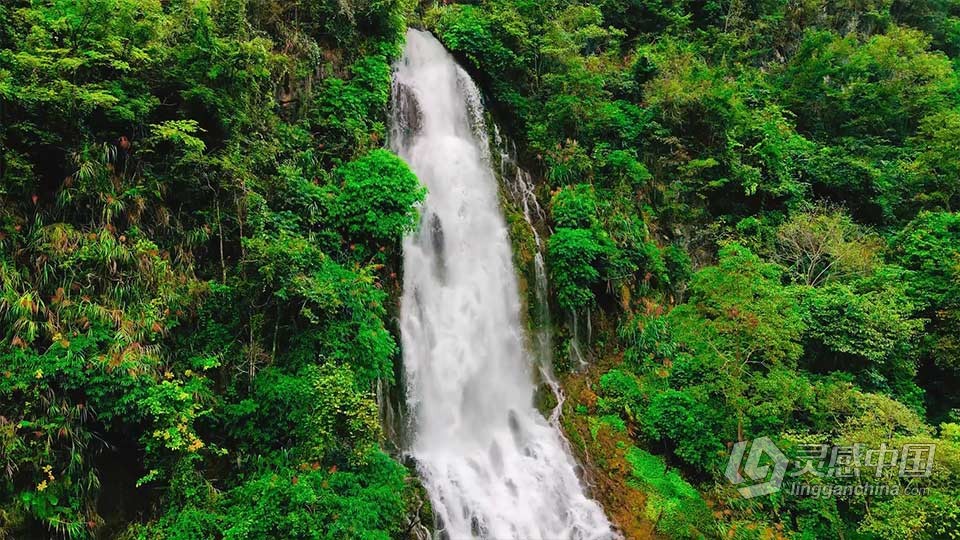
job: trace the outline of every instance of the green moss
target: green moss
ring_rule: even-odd
[[[714,528],[712,516],[705,502],[696,489],[684,480],[677,471],[667,468],[662,458],[635,447],[627,451],[626,458],[630,465],[632,478],[648,495],[645,511],[647,518],[656,523],[657,529],[671,538],[706,538]]]

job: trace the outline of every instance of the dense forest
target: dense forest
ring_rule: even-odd
[[[425,190],[406,164],[387,149],[392,64],[401,54],[408,25],[432,31],[479,82],[491,114],[536,182],[551,292],[549,319],[530,317],[529,326],[551,324],[554,366],[566,394],[561,422],[590,492],[626,538],[753,538],[958,539],[960,530],[960,3],[955,0],[688,0],[481,0],[460,3],[401,0],[1,0],[0,22],[0,538],[138,539],[411,538],[432,524],[429,499],[377,407],[402,390],[397,307],[402,287],[401,240],[418,227]],[[767,436],[792,460],[811,445],[873,448],[936,444],[931,474],[913,478],[871,468],[855,481],[895,485],[899,493],[799,496],[785,492],[745,499],[724,475],[733,444]],[[521,281],[532,281],[532,237],[504,196]],[[852,482],[850,477],[822,474],[805,479],[824,488]]]

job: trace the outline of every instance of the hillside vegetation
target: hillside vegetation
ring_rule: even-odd
[[[756,538],[957,538],[960,533],[960,215],[960,79],[956,70],[960,41],[960,4],[950,1],[833,2],[824,0],[753,2],[486,0],[429,9],[423,19],[484,83],[498,117],[520,143],[527,164],[543,181],[541,196],[549,205],[548,264],[559,317],[558,369],[578,370],[575,340],[592,350],[592,369],[568,377],[567,433],[599,486],[596,494],[629,536]],[[821,488],[874,482],[897,486],[901,494],[803,497],[782,493],[744,500],[724,476],[733,443],[769,436],[789,458],[802,461],[809,446],[872,449],[936,443],[932,475],[905,479],[894,470],[865,467],[857,479],[818,470],[802,479]]]
[[[388,324],[389,298],[396,282],[399,238],[418,221],[413,206],[425,193],[404,163],[382,148],[390,86],[390,63],[402,49],[406,9],[401,1],[345,2],[266,0],[9,0],[0,4],[0,383],[0,537],[33,538],[391,538],[406,529],[408,501],[415,493],[406,469],[383,452],[373,383],[392,379],[399,346]]]
[[[499,125],[514,142],[548,212],[546,250],[556,344],[555,365],[568,393],[562,424],[611,520],[630,538],[958,539],[960,534],[960,8],[958,0],[728,0],[479,0],[461,3],[402,0],[3,0],[0,4],[0,538],[241,539],[408,539],[430,515],[416,476],[387,452],[376,392],[396,381],[400,358],[394,308],[401,288],[400,239],[416,227],[425,190],[403,162],[385,149],[391,71],[409,23],[431,29],[475,76]],[[815,497],[781,493],[745,499],[723,475],[734,443],[768,436],[790,459],[801,459],[809,445],[902,449],[905,444],[936,444],[932,474],[913,478],[865,467],[860,478],[809,474],[804,481],[826,488],[860,482],[896,485],[901,492]]]

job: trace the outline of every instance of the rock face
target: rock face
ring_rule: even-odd
[[[423,117],[421,107],[413,90],[405,83],[395,80],[393,84],[392,113],[393,122],[389,133],[395,142],[405,145],[422,129]]]
[[[439,215],[435,214],[431,214],[429,228],[429,232],[431,244],[436,254],[435,263],[435,269],[438,275],[438,279],[442,282],[445,278],[445,259],[444,240],[443,227]]]

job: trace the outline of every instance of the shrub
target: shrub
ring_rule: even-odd
[[[426,192],[416,177],[402,160],[387,150],[378,149],[337,169],[334,173],[341,183],[333,213],[335,219],[342,223],[351,238],[361,238],[370,237],[385,244],[394,244],[417,225],[418,213],[413,206],[424,199]]]

